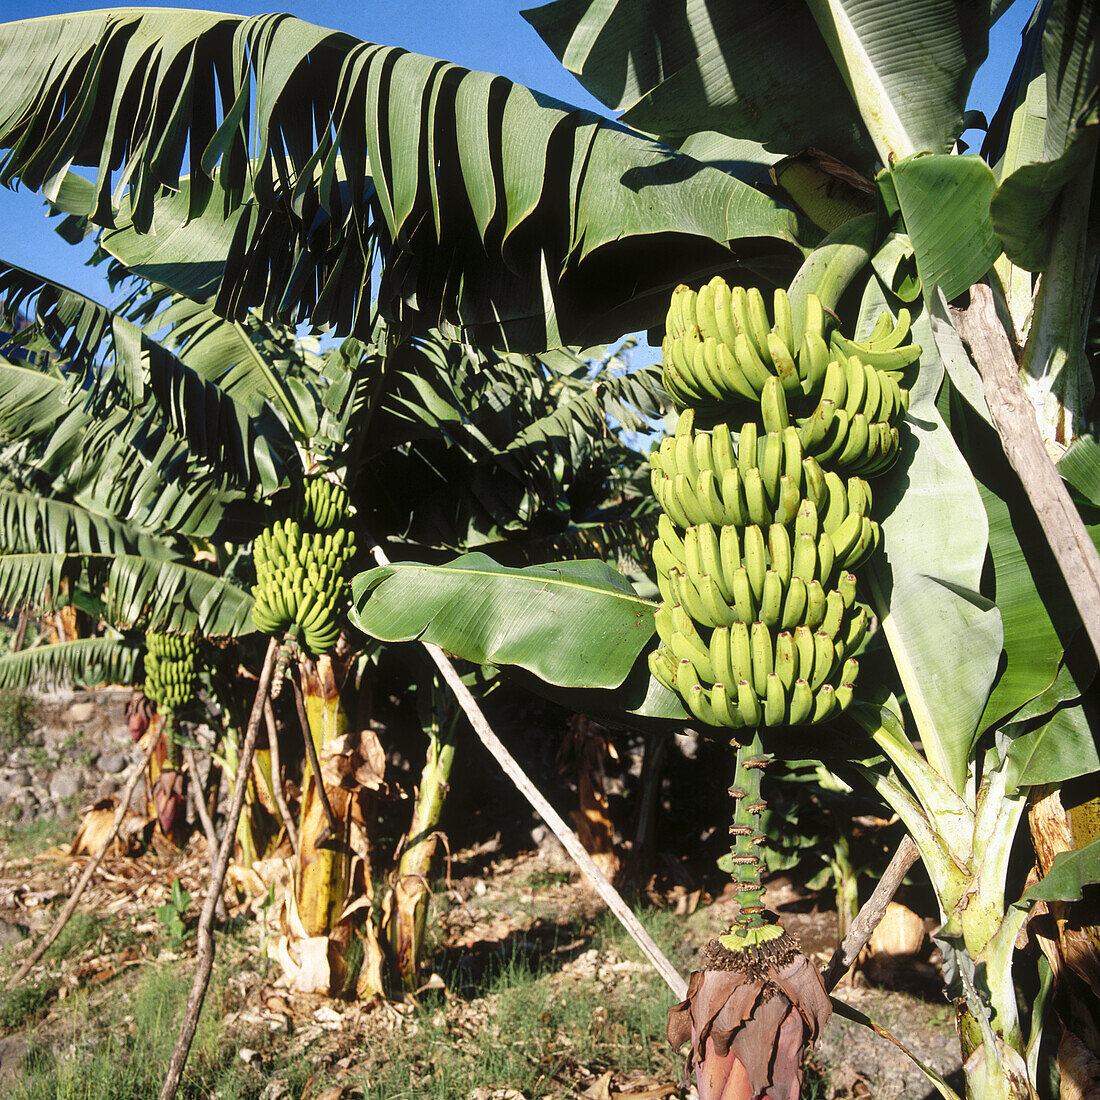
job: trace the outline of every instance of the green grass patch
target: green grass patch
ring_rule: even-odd
[[[24,1064],[22,1076],[7,1096],[12,1100],[145,1100],[158,1094],[172,1052],[191,983],[190,967],[152,965],[145,967],[129,989],[114,989],[112,997],[98,1000],[93,1008],[87,994],[76,994],[60,1009],[56,1031],[69,1040],[42,1044]],[[243,1064],[237,1056],[237,1044],[227,1043],[221,1023],[225,1010],[226,993],[224,980],[217,973],[207,998],[180,1090],[180,1100],[205,1100],[215,1094],[222,1100],[257,1100],[267,1082],[267,1073]],[[279,1071],[292,1087],[291,1095],[298,1095],[308,1073],[288,1065]]]
[[[39,816],[25,823],[21,822],[0,824],[0,855],[6,859],[30,858],[55,845],[68,843],[72,840],[74,829],[72,821],[65,822],[55,817],[45,817]]]

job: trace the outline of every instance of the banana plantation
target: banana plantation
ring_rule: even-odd
[[[1100,240],[1100,4],[1086,0],[745,0],[737,4],[553,1],[521,15],[603,113],[562,104],[508,79],[293,18],[131,6],[0,24],[0,181],[37,196],[61,241],[88,245],[115,304],[0,258],[0,611],[6,617],[0,688],[127,686],[133,749],[126,787],[97,808],[102,825],[66,901],[34,947],[5,960],[13,989],[36,967],[136,815],[152,852],[203,852],[185,1004],[171,1022],[174,1047],[155,1068],[161,1100],[196,1093],[187,1071],[216,962],[245,883],[255,882],[281,933],[262,948],[295,994],[394,1011],[431,1000],[440,898],[449,890],[448,802],[485,760],[546,825],[662,983],[656,1004],[683,1077],[655,1091],[585,1091],[584,1096],[820,1097],[813,1051],[843,1024],[899,1041],[849,999],[847,980],[904,882],[924,888],[936,954],[935,984],[960,1069],[948,1079],[911,1050],[927,1095],[972,1100],[1100,1097],[1100,554],[1100,443],[1096,442]],[[701,747],[686,781],[721,849],[707,856],[724,907],[687,967],[671,960],[638,920],[657,835],[678,825],[661,770],[686,737]],[[839,943],[823,956],[807,948],[775,901],[776,872],[804,860],[835,888]],[[528,705],[548,753],[572,752],[576,802],[568,824],[505,728]],[[989,119],[967,109],[997,21],[1024,7],[1020,52]],[[634,824],[614,822],[602,767],[617,743],[636,753]],[[895,828],[861,888],[853,821]],[[470,1097],[566,1096],[487,1080]],[[590,1006],[606,1021],[626,1010],[595,987]],[[796,810],[811,805],[833,824],[809,833]],[[171,896],[181,937],[189,901],[178,881]],[[618,859],[614,831],[635,836]]]

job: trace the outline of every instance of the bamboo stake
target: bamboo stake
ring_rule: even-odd
[[[142,762],[136,765],[122,792],[110,830],[95,854],[86,866],[76,886],[54,924],[34,949],[8,984],[9,989],[14,988],[26,975],[56,939],[72,915],[83,893],[110,846],[115,840],[129,806],[136,785],[149,763],[160,737],[152,730],[148,736],[149,743],[145,751]]]
[[[211,870],[211,879],[198,924],[196,973],[177,1041],[158,1100],[174,1100],[194,1036],[213,968],[215,946],[213,932],[215,912],[233,850],[237,826],[244,803],[258,731],[263,712],[264,703],[268,697],[279,648],[279,641],[272,636],[269,642],[245,736],[241,748],[232,801],[224,828],[216,864]]]
[[[422,641],[424,647],[455,695],[476,734],[520,792],[540,815],[590,881],[602,899],[679,1000],[686,999],[687,983],[649,935],[623,898],[595,864],[577,836],[527,776],[519,764],[495,734],[477,703],[449,659],[437,645]],[[391,564],[376,540],[370,539],[370,552],[379,565]]]

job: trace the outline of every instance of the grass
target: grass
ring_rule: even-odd
[[[318,1094],[327,1084],[357,1087],[368,1100],[467,1100],[475,1090],[513,1090],[527,1097],[571,1097],[608,1070],[621,1082],[631,1074],[678,1082],[683,1070],[682,1056],[670,1050],[664,1036],[670,993],[614,918],[604,914],[518,928],[501,942],[484,941],[476,952],[433,941],[427,969],[439,970],[448,992],[430,991],[401,1018],[383,1009],[305,1043],[298,1038],[311,1020],[296,1010],[295,1031],[290,1036],[244,1019],[263,1004],[256,985],[239,979],[267,971],[258,953],[257,930],[250,926],[221,937],[215,973],[180,1094],[181,1100],[258,1100],[277,1078],[287,1098]],[[57,999],[59,983],[47,981],[0,999],[0,1025],[34,1037],[18,1082],[3,1095],[11,1100],[140,1100],[158,1093],[191,981],[191,963],[146,962],[107,982]],[[70,959],[88,949],[108,953],[126,929],[93,915],[78,913],[50,956]],[[649,932],[685,972],[690,964],[685,943],[688,921],[666,911],[642,910],[638,915]],[[825,1072],[810,1063],[802,1098],[817,1100],[829,1095]],[[246,1065],[238,1055],[243,1045],[259,1052],[259,1060]],[[155,938],[169,947],[167,935],[160,929]]]
[[[24,1064],[21,1076],[6,1095],[7,1100],[145,1100],[159,1093],[191,982],[190,967],[149,963],[127,987],[115,986],[106,998],[77,993],[59,1005],[53,1017],[37,1029],[35,1048]],[[225,967],[216,970],[179,1094],[180,1100],[205,1100],[215,1094],[222,1100],[257,1100],[266,1085],[266,1068],[276,1066],[296,1097],[300,1095],[309,1067],[279,1064],[276,1059],[265,1059],[265,1074],[239,1060],[236,1044],[226,1043],[221,1022],[227,1005]],[[268,1054],[260,1037],[261,1055]]]
[[[30,858],[53,846],[71,841],[73,833],[72,821],[64,821],[54,816],[37,816],[28,822],[8,823],[0,823],[0,851],[5,859]]]

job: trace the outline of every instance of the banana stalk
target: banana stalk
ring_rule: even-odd
[[[423,946],[431,895],[428,879],[442,840],[437,828],[449,787],[449,779],[453,764],[459,711],[443,719],[446,694],[438,678],[434,678],[431,691],[432,711],[425,727],[429,742],[409,828],[399,847],[400,854],[392,886],[383,903],[383,934],[391,952],[398,980],[406,991],[414,992],[420,987]]]

